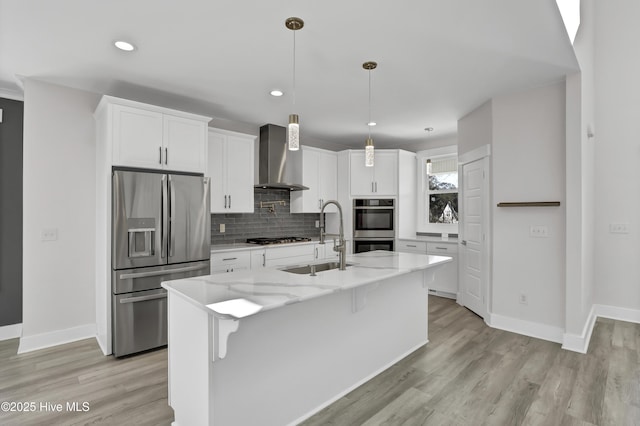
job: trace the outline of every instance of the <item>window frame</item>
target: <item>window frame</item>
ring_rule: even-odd
[[[457,157],[457,147],[455,145],[421,151],[415,154],[418,162],[417,173],[418,173],[417,180],[418,195],[416,228],[418,232],[425,233],[448,234],[458,234],[458,223],[453,224],[429,223],[429,194],[433,191],[429,190],[428,179],[426,171],[427,163],[427,159],[435,160],[450,157]],[[457,193],[459,198],[460,192],[459,186],[460,182],[459,166],[458,169],[458,188],[456,191],[450,190],[438,190],[432,192],[434,193]]]

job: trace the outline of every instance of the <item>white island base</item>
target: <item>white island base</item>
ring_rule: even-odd
[[[343,287],[322,296],[264,311],[240,319],[226,318],[200,306],[190,298],[168,286],[169,294],[169,403],[174,410],[176,426],[218,425],[223,426],[280,426],[297,424],[386,369],[427,342],[427,285],[433,278],[435,267],[408,272],[348,289]]]

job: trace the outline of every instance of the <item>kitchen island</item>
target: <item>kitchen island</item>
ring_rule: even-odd
[[[293,425],[315,413],[427,343],[427,286],[436,278],[439,266],[450,261],[449,257],[393,252],[375,251],[348,256],[346,271],[335,269],[318,272],[314,276],[272,268],[182,279],[163,283],[169,294],[169,404],[174,409],[176,426],[221,425]]]

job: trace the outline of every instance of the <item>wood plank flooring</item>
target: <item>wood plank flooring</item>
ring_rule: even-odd
[[[487,327],[480,318],[451,300],[430,296],[430,343],[304,422],[304,426],[329,425],[346,426],[367,425],[640,425],[640,325],[604,319],[598,319],[587,355],[561,350],[560,345]],[[18,339],[0,342],[0,402],[36,402],[36,412],[0,412],[0,425],[170,425],[174,413],[167,404],[167,350],[163,349],[119,360],[102,355],[95,341],[91,339],[16,356]],[[88,411],[67,411],[68,402],[88,403]],[[61,413],[41,409],[40,402],[64,405]]]

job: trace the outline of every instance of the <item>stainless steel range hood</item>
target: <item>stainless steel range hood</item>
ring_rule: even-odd
[[[302,151],[289,151],[287,146],[286,137],[286,128],[272,124],[267,124],[260,127],[259,152],[259,184],[254,186],[257,188],[287,189],[291,191],[310,189],[302,184]]]

